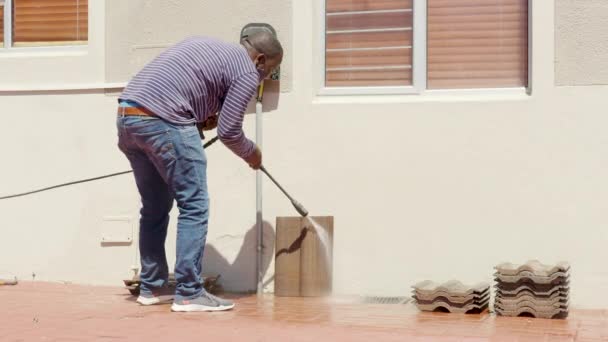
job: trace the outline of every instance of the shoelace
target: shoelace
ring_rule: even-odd
[[[206,292],[205,291],[205,296],[209,299],[216,303],[219,306],[221,306],[224,300],[210,293]]]
[[[221,304],[221,303],[218,299],[218,298],[207,292],[205,292],[204,295],[206,298],[213,302],[218,306],[222,305]]]

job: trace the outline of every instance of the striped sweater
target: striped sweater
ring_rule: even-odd
[[[204,121],[210,117],[219,114],[217,133],[221,141],[236,154],[242,158],[250,157],[256,145],[245,136],[242,127],[245,111],[257,88],[262,77],[251,60],[245,48],[240,45],[227,43],[207,37],[191,37],[166,50],[143,68],[129,83],[118,99],[135,102],[151,111],[161,118],[175,124],[191,124]]]

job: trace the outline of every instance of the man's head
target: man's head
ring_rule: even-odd
[[[259,31],[243,38],[241,43],[248,51],[249,55],[259,71],[263,73],[264,78],[268,77],[273,71],[276,68],[281,64],[283,56],[283,49],[277,38],[269,32],[264,30],[265,31]]]

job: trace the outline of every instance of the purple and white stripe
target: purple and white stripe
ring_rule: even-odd
[[[242,127],[245,111],[262,78],[242,45],[226,43],[209,37],[191,37],[166,50],[143,68],[129,83],[118,99],[133,101],[146,108],[165,120],[177,124],[190,124],[203,121],[219,113],[217,132],[221,141],[238,156],[246,159],[253,151],[256,145],[245,136]]]

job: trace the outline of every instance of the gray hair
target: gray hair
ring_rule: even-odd
[[[271,33],[267,31],[263,30],[254,33],[250,35],[244,37],[241,42],[248,50],[255,49],[259,53],[265,54],[268,58],[273,59],[283,55],[283,49],[281,44],[277,38]]]

